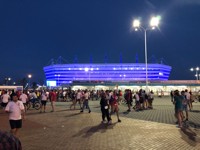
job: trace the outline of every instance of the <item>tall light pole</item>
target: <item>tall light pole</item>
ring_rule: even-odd
[[[195,67],[197,68],[191,68],[190,71],[194,72],[192,71],[196,71],[195,77],[196,75],[196,80],[199,80],[199,72],[198,74],[199,70],[199,67]]]
[[[158,27],[160,19],[160,17],[158,16],[156,17],[152,17],[150,21],[150,25],[147,27],[145,27],[141,26],[140,20],[137,19],[133,21],[133,26],[135,29],[135,31],[139,31],[137,30],[140,29],[144,31],[144,40],[145,44],[144,42],[145,46],[145,70],[146,68],[145,72],[146,88],[147,91],[148,89],[148,69],[147,54],[147,31],[149,30],[153,30]]]
[[[5,85],[9,85],[9,81],[11,81],[11,79],[12,78],[9,77],[5,78]]]

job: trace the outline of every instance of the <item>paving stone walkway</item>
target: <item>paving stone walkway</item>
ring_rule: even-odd
[[[89,114],[86,110],[83,114],[78,110],[69,110],[69,106],[72,102],[58,102],[56,105],[56,112],[50,113],[50,107],[48,104],[48,112],[39,114],[41,113],[33,109],[27,112],[26,120],[23,123],[23,127],[20,131],[20,138],[24,150],[109,150],[161,150],[200,150],[200,129],[199,125],[200,121],[200,103],[194,103],[194,108],[190,115],[189,121],[185,127],[181,129],[177,128],[174,122],[176,121],[173,116],[174,112],[173,106],[168,98],[164,98],[160,99],[156,98],[154,104],[154,110],[147,110],[139,112],[124,113],[127,109],[126,105],[120,105],[120,117],[123,122],[118,123],[115,115],[112,116],[113,121],[113,125],[101,124],[101,117],[99,105],[99,101],[90,101],[92,112]],[[8,122],[7,114],[0,110],[0,129],[6,131],[10,129]]]

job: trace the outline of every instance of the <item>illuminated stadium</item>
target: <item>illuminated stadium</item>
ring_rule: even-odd
[[[127,81],[145,81],[146,79],[146,73],[145,64],[141,63],[122,63],[116,64],[118,63],[106,64],[80,64],[74,63],[76,64],[55,64],[47,66],[43,68],[45,73],[47,84],[47,86],[56,86],[68,84],[75,82],[92,82],[105,81],[103,82],[112,81],[116,81],[120,82]],[[148,70],[148,81],[164,81],[168,80],[171,71],[171,67],[163,64],[153,64],[149,63],[147,68]]]

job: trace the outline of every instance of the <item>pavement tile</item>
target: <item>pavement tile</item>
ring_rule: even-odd
[[[116,115],[112,115],[113,125],[101,124],[101,115],[99,106],[99,101],[90,101],[90,105],[92,110],[90,114],[86,111],[82,113],[78,110],[69,110],[70,102],[61,103],[57,103],[56,112],[39,113],[35,110],[31,110],[27,112],[27,118],[23,123],[23,127],[20,131],[20,137],[22,144],[24,150],[108,150],[106,149],[115,150],[158,150],[170,150],[200,150],[200,133],[199,122],[200,116],[198,111],[200,107],[199,103],[194,104],[194,109],[197,112],[190,112],[190,118],[189,127],[181,129],[177,128],[175,124],[173,104],[172,106],[168,101],[168,99],[157,99],[153,110],[147,110],[140,112],[135,112],[133,111],[127,114],[124,113],[127,109],[126,105],[120,105],[120,118],[122,122],[118,124]],[[9,127],[7,115],[0,110],[0,130],[9,130]],[[51,110],[49,104],[47,110]]]

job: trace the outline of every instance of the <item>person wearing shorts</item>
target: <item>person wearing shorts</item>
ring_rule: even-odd
[[[41,97],[41,103],[40,112],[41,114],[43,109],[44,114],[46,110],[47,96],[47,95],[45,91],[43,91]]]
[[[5,112],[9,113],[9,121],[11,129],[11,133],[17,137],[18,130],[22,127],[22,119],[24,119],[24,106],[22,102],[18,100],[17,94],[14,93],[13,96],[13,101],[10,101],[6,107],[5,110]]]
[[[175,90],[174,93],[175,96],[174,97],[175,113],[175,117],[177,118],[178,127],[181,128],[182,128],[182,116],[183,112],[182,114],[183,107],[182,109],[183,98],[180,94],[178,90]]]
[[[185,110],[186,116],[186,117],[185,121],[188,121],[188,116],[189,118],[188,111],[188,100],[187,100],[185,95],[185,91],[181,91],[181,94],[183,98],[182,107],[184,112]],[[182,119],[184,119],[185,117],[183,111],[182,114]]]

